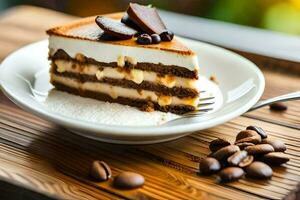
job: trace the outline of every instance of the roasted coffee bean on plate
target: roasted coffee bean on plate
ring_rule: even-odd
[[[174,35],[174,33],[173,32],[169,30],[166,30],[161,33],[160,34],[161,40],[164,41],[171,41],[173,39]]]
[[[273,172],[272,168],[268,165],[262,162],[256,161],[254,161],[254,162],[247,167],[246,166],[246,170],[247,176],[248,176],[252,178],[265,179],[270,178],[272,176]]]
[[[159,35],[157,34],[152,34],[151,36],[152,40],[152,44],[159,44],[161,41],[161,39]]]
[[[95,20],[98,26],[107,34],[124,40],[132,38],[137,32],[135,29],[133,29],[126,25],[118,21],[105,17],[101,16],[97,16]]]
[[[287,106],[283,103],[281,102],[276,102],[278,103],[274,103],[270,105],[270,110],[275,111],[283,111],[287,110]]]
[[[213,153],[211,156],[215,158],[220,161],[227,159],[227,158],[236,152],[240,150],[238,146],[234,145],[228,145],[230,146],[226,146]]]
[[[256,144],[258,145],[250,146],[246,147],[245,150],[246,151],[251,155],[264,154],[272,152],[274,152],[274,148],[269,144]]]
[[[254,160],[254,156],[250,155],[249,155],[241,161],[238,166],[242,168],[249,166]]]
[[[282,152],[286,151],[286,145],[282,141],[275,139],[265,138],[267,139],[263,139],[262,142],[264,144],[269,144],[274,147],[275,152]]]
[[[251,143],[257,144],[261,142],[261,137],[256,131],[250,130],[244,130],[240,132],[239,132],[237,136],[236,135],[236,139],[235,144],[240,143],[248,142]]]
[[[218,172],[221,168],[221,166],[218,160],[214,158],[210,157],[209,157],[202,159],[199,165],[200,173],[206,175],[212,174]]]
[[[260,160],[263,162],[267,163],[271,165],[280,165],[285,163],[289,161],[289,157],[285,154],[281,152],[272,152],[267,154],[266,154],[262,156]]]
[[[238,145],[240,149],[243,150],[247,147],[250,146],[254,146],[255,144],[248,142],[243,142],[241,143],[236,143],[237,147]]]
[[[90,173],[89,171],[90,176],[93,181],[98,181],[100,182],[108,180],[110,177],[111,179],[112,173],[110,167],[103,161],[101,161],[97,160],[93,162],[91,167],[90,168]]]
[[[229,182],[237,180],[241,178],[244,174],[244,170],[242,168],[236,167],[227,167],[220,171],[218,175],[220,176],[221,182]]]
[[[226,146],[229,146],[230,144],[230,142],[225,139],[219,138],[216,139],[210,142],[209,147],[209,149],[213,152],[214,152]]]
[[[229,157],[228,157],[227,161],[229,165],[234,166],[240,165],[238,164],[245,159],[248,155],[247,151],[237,151],[237,152],[233,154]]]
[[[255,126],[249,126],[245,129],[248,130],[252,130],[256,132],[260,135],[262,139],[267,138],[267,134],[261,127]]]
[[[137,41],[138,44],[144,45],[151,44],[152,43],[152,39],[150,35],[146,34],[140,34],[142,35],[138,36]]]
[[[143,176],[139,174],[132,172],[122,172],[114,178],[113,183],[114,187],[121,189],[132,189],[140,187],[144,184],[145,180]]]

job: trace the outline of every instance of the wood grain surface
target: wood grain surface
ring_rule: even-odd
[[[183,138],[170,142],[152,145],[130,146],[101,143],[75,135],[62,128],[50,123],[19,109],[0,93],[0,199],[8,199],[17,196],[13,199],[152,199],[279,199],[287,198],[296,200],[300,181],[300,101],[288,102],[289,109],[284,113],[272,112],[266,107],[246,114],[220,126],[210,129],[196,132]],[[233,141],[234,137],[238,131],[249,125],[257,125],[262,127],[269,133],[270,137],[280,139],[285,142],[288,148],[287,153],[292,160],[283,166],[274,168],[274,176],[268,181],[244,179],[229,184],[218,184],[215,176],[205,177],[197,175],[198,162],[209,154],[208,143],[218,137],[225,137]],[[74,17],[40,8],[22,6],[10,10],[0,16],[0,60],[16,49],[26,44],[46,38],[44,31],[49,27],[72,20]],[[113,188],[110,181],[103,183],[95,183],[88,180],[87,175],[89,165],[93,159],[104,160],[110,165],[114,176],[122,171],[135,171],[146,177],[146,183],[142,188],[133,190],[118,190]],[[263,98],[267,98],[298,90],[300,89],[300,76],[276,72],[264,68],[263,72],[266,78],[266,89]]]

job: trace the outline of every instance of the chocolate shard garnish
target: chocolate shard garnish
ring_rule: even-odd
[[[140,33],[144,32],[143,31],[141,28],[130,19],[128,14],[126,12],[122,18],[121,17],[121,22],[132,28],[136,30]]]
[[[127,14],[128,14],[130,19],[136,24],[144,31],[149,34],[155,34],[153,33],[159,34],[165,30],[166,30],[166,27],[160,17],[156,9],[146,6],[141,5],[134,3],[130,3],[130,4],[127,10]]]
[[[105,32],[104,32],[98,37],[99,39],[99,40],[114,41],[121,40],[119,38]]]
[[[101,16],[97,16],[95,20],[95,21],[99,27],[103,30],[105,34],[110,35],[117,38],[126,40],[132,38],[137,32],[136,30],[131,28],[120,22],[112,19]]]

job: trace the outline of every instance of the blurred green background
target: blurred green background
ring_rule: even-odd
[[[261,28],[293,34],[300,35],[300,0],[148,0],[150,1],[142,0],[135,1],[123,0],[88,0],[84,1],[80,0],[0,0],[0,11],[2,12],[12,6],[26,4],[39,6],[57,10],[60,11],[79,16],[86,16],[125,10],[129,2],[138,2],[142,4],[151,4],[158,8],[201,17],[218,20]]]

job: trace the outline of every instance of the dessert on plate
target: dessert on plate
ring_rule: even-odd
[[[114,102],[137,107],[145,111],[159,110],[165,112],[172,112],[178,114],[196,110],[199,99],[198,59],[196,54],[186,46],[164,25],[155,8],[130,3],[126,13],[120,13],[102,16],[85,18],[63,26],[53,28],[47,31],[49,38],[49,58],[51,62],[50,72],[51,82],[56,89],[85,97],[94,98],[103,101]]]

